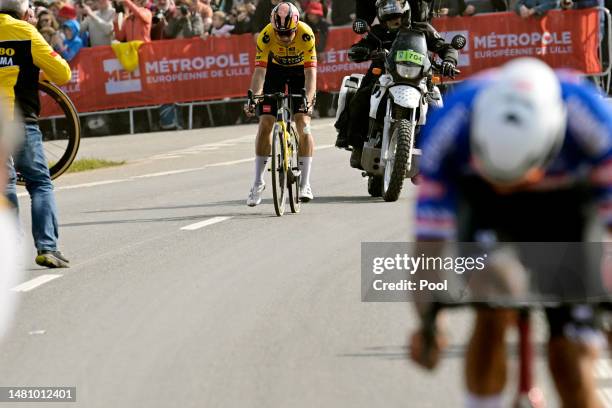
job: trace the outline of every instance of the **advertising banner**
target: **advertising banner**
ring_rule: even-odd
[[[255,43],[252,35],[246,34],[223,38],[191,39],[159,41],[143,44],[139,50],[139,68],[132,72],[125,71],[110,47],[98,47],[83,49],[71,63],[73,73],[71,81],[63,88],[75,104],[79,112],[87,112],[171,103],[212,100],[246,96],[254,67]],[[527,56],[542,58],[554,67],[570,68],[589,74],[601,72],[601,65],[598,56],[599,32],[599,12],[595,9],[569,11],[551,11],[542,18],[521,19],[513,13],[499,13],[462,17],[435,19],[433,24],[447,40],[460,33],[468,39],[467,45],[460,53],[461,79],[478,71],[497,66],[512,58]],[[319,60],[317,82],[319,91],[337,91],[344,76],[353,73],[366,72],[369,62],[357,64],[348,60],[347,50],[360,38],[348,27],[330,29],[326,50],[318,55]],[[42,117],[59,113],[44,95]]]

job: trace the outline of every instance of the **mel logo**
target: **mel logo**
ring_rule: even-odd
[[[103,60],[103,69],[108,75],[105,85],[106,94],[109,95],[142,91],[142,84],[140,78],[141,77],[139,68],[130,73],[124,70],[120,63],[117,59]]]

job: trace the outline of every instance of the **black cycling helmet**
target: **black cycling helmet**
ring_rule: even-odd
[[[409,3],[405,0],[377,0],[376,5],[377,15],[379,22],[383,24],[387,21],[399,17],[403,17],[403,21],[410,21],[410,12],[411,12]]]

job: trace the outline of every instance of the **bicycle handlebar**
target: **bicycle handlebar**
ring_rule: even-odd
[[[282,100],[286,98],[302,98],[304,106],[307,107],[308,103],[306,96],[306,92],[304,88],[300,94],[295,94],[289,93],[279,92],[268,94],[254,95],[253,91],[249,88],[247,96],[250,102],[253,102],[262,100],[265,98],[269,98],[278,101]]]

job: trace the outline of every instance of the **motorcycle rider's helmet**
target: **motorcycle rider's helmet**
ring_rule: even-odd
[[[402,25],[405,25],[409,26],[411,9],[408,1],[404,0],[377,0],[376,4],[377,16],[380,23],[386,26],[386,22],[395,18],[402,17]],[[408,22],[406,25],[406,20]]]
[[[520,58],[505,64],[496,74],[494,81],[476,96],[472,113],[470,144],[476,170],[486,179],[493,184],[502,187],[511,187],[527,183],[535,183],[543,177],[546,168],[558,153],[563,143],[567,120],[566,108],[562,97],[560,84],[554,71],[545,63],[535,58]]]
[[[289,2],[281,2],[272,10],[270,20],[274,30],[280,35],[285,36],[291,34],[297,30],[299,21],[299,11],[295,5]]]

